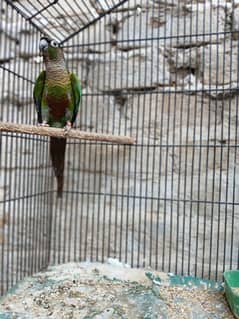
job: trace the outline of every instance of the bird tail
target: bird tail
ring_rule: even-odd
[[[62,197],[63,188],[64,176],[64,163],[65,159],[66,139],[64,138],[60,138],[50,137],[50,152],[52,164],[57,181],[57,195],[58,197]]]

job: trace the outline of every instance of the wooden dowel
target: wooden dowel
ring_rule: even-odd
[[[0,122],[0,131],[16,133],[21,133],[38,135],[47,136],[78,139],[83,140],[97,141],[114,143],[119,144],[135,144],[135,139],[131,137],[127,136],[121,136],[105,134],[88,132],[84,131],[81,131],[77,129],[72,129],[66,132],[64,129],[51,127],[39,126],[28,125],[11,123],[7,122]]]

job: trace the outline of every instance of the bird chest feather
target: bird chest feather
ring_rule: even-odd
[[[60,80],[47,79],[46,82],[45,98],[48,106],[49,107],[49,111],[50,117],[52,117],[55,121],[59,121],[64,120],[65,115],[72,102],[72,92],[70,80],[69,76],[67,73],[67,77],[61,77]]]

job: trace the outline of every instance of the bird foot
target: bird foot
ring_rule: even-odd
[[[64,127],[65,135],[67,135],[71,129],[72,127],[72,123],[69,121],[67,121],[65,126]]]
[[[48,125],[46,121],[41,122],[43,123],[38,123],[38,126],[45,127],[49,127],[49,123]]]

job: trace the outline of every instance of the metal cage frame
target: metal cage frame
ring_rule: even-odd
[[[237,31],[229,28],[226,19],[224,28],[219,28],[216,21],[223,18],[220,7],[216,8],[193,0],[167,7],[166,2],[116,0],[69,2],[62,0],[39,2],[1,0],[1,13],[2,29],[0,34],[3,57],[0,62],[2,120],[27,124],[36,123],[33,102],[28,93],[32,91],[34,81],[43,66],[37,55],[38,41],[42,34],[54,37],[63,44],[69,69],[77,73],[83,81],[83,101],[77,126],[85,130],[115,134],[123,133],[136,137],[137,143],[131,146],[89,142],[67,142],[66,182],[63,200],[57,200],[48,152],[48,138],[7,133],[1,133],[0,138],[1,173],[0,214],[0,293],[4,293],[22,278],[45,268],[50,264],[87,260],[104,262],[107,257],[114,257],[134,267],[146,267],[207,278],[221,279],[224,269],[239,268],[239,242],[238,229],[239,207],[237,178],[238,171],[238,66],[233,65],[233,54],[238,51]],[[218,85],[220,73],[213,74],[213,63],[222,64],[223,73],[221,81],[223,85]],[[205,20],[205,27],[199,28],[198,22],[202,15]],[[207,69],[209,84],[198,80],[206,74]],[[236,78],[228,84],[224,84],[227,71],[229,79]],[[215,84],[210,83],[212,76],[216,77]],[[229,17],[228,8],[224,7],[224,13]],[[216,63],[211,55],[215,49]],[[201,60],[194,62],[198,53]],[[164,22],[168,28],[160,29]],[[201,46],[197,45],[197,39],[201,39]],[[212,12],[218,17],[214,22]],[[180,16],[180,10],[185,10],[184,15]],[[190,10],[190,5],[198,10]]]

